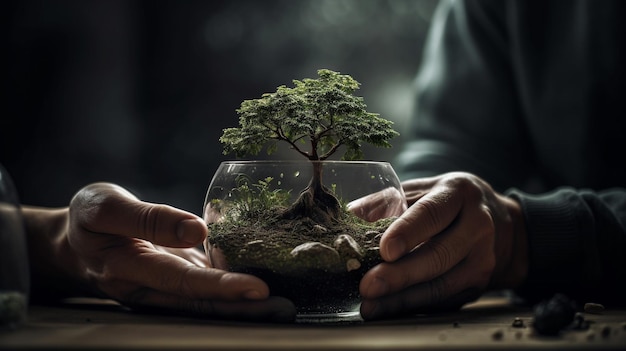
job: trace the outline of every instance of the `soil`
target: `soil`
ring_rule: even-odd
[[[353,311],[357,308],[360,300],[358,290],[359,282],[367,270],[381,262],[379,251],[380,236],[394,219],[386,219],[373,223],[365,222],[346,212],[341,219],[330,224],[322,225],[309,218],[285,219],[278,216],[272,219],[236,226],[220,223],[209,224],[210,233],[205,247],[214,266],[232,271],[252,274],[261,278],[269,285],[272,295],[287,297],[293,301],[300,313],[333,313]]]

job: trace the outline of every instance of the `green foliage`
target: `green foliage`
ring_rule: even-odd
[[[253,184],[247,176],[242,174],[237,177],[237,186],[230,191],[228,195],[229,200],[213,200],[213,206],[220,209],[220,212],[224,214],[226,222],[236,223],[241,222],[247,223],[261,219],[272,218],[276,216],[276,211],[287,206],[289,202],[290,192],[282,189],[271,189],[272,177],[268,177]]]
[[[367,112],[363,98],[352,95],[361,85],[349,75],[344,75],[322,68],[318,73],[319,79],[293,80],[294,87],[279,86],[276,92],[263,94],[260,99],[244,100],[238,110],[240,128],[226,128],[220,140],[224,145],[224,155],[233,152],[239,157],[258,154],[266,144],[268,155],[277,149],[276,141],[285,141],[297,152],[311,160],[325,160],[344,145],[345,149],[342,160],[357,160],[363,157],[361,146],[363,141],[380,147],[390,147],[389,140],[399,134],[392,129],[392,122],[382,118],[377,114]],[[310,149],[306,150],[307,143]]]

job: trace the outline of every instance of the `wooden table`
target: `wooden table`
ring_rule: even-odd
[[[567,331],[557,337],[539,337],[532,331],[532,309],[511,306],[505,298],[484,298],[454,313],[435,315],[422,315],[409,318],[374,322],[344,322],[317,324],[272,324],[235,322],[188,318],[176,316],[141,314],[130,311],[108,300],[73,300],[59,306],[31,306],[27,323],[16,330],[0,332],[0,350],[234,350],[402,350],[415,349],[424,350],[555,349],[583,349],[594,350],[605,349],[626,350],[626,310],[606,310],[601,314],[585,314],[585,318],[593,322],[587,331]],[[511,326],[515,317],[520,317],[526,325],[522,329]]]

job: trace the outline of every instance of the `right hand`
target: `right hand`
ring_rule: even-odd
[[[497,288],[513,288],[521,284],[527,273],[527,253],[525,228],[520,205],[512,199],[497,193],[484,181],[475,175],[458,172],[431,178],[416,179],[402,183],[410,207],[383,233],[380,244],[381,257],[384,261],[367,272],[361,281],[360,290],[364,300],[360,308],[364,319],[373,319],[419,312],[424,310],[457,308],[478,297],[486,290]],[[354,208],[369,213],[371,208],[380,207],[378,196],[371,196]]]

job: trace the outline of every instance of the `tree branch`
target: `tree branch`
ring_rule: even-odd
[[[335,153],[340,146],[343,145],[343,142],[341,141],[336,144],[327,152],[318,159],[323,160],[324,160],[331,156],[334,152]]]

